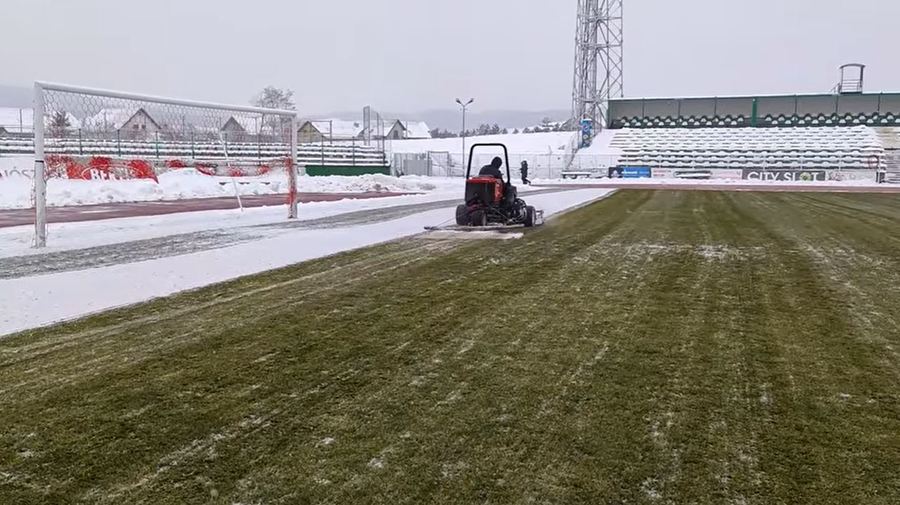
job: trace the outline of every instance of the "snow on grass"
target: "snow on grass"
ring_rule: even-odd
[[[453,210],[452,206],[390,221],[338,229],[286,229],[261,239],[232,246],[189,254],[79,271],[72,271],[39,276],[0,280],[0,335],[151,299],[162,296],[333,254],[423,233],[424,227],[445,221]],[[548,216],[602,197],[611,192],[600,189],[581,190],[535,195],[529,202],[543,209]],[[66,246],[84,243],[77,232],[69,236]],[[95,230],[111,224],[107,223],[79,223]],[[24,253],[28,246],[20,243],[16,246]],[[133,218],[150,222],[157,218]],[[75,229],[85,229],[73,223]],[[272,210],[262,208],[261,213]]]
[[[209,488],[219,489],[221,503],[260,503],[281,498],[336,503],[393,503],[411,496],[419,502],[495,503],[857,503],[874,496],[879,503],[897,503],[897,360],[872,343],[897,334],[898,269],[840,268],[832,280],[816,256],[797,244],[817,244],[827,256],[832,246],[876,256],[891,266],[900,261],[890,227],[900,213],[890,197],[863,195],[723,194],[632,191],[563,217],[518,241],[457,243],[453,249],[435,251],[427,240],[404,241],[199,290],[116,313],[1,340],[0,420],[11,456],[0,477],[0,502],[84,501],[165,505],[209,501]],[[712,242],[763,249],[765,260],[735,256],[722,263],[677,250],[652,256],[631,253],[630,243],[682,243],[689,252]],[[123,423],[121,415],[154,401],[153,414]],[[853,314],[868,308],[882,312],[868,324]],[[453,356],[467,338],[477,344],[459,360]],[[434,407],[455,390],[464,394],[450,405]],[[330,449],[314,446],[325,435],[339,440]],[[252,384],[263,384],[251,400],[240,395]],[[31,459],[16,459],[20,447],[35,451]],[[771,406],[758,401],[763,387],[774,401]],[[278,351],[263,367],[251,360]],[[511,260],[496,267],[486,260],[500,256]],[[607,341],[611,351],[590,367]],[[862,201],[869,212],[847,212]],[[407,386],[416,377],[428,378],[418,387]],[[847,291],[848,282],[859,287],[859,297]],[[20,445],[27,432],[40,435]],[[382,470],[366,465],[380,458]]]

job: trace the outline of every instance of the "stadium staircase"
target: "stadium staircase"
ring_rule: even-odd
[[[894,127],[875,128],[884,150],[884,155],[882,159],[881,168],[885,170],[885,183],[900,184],[900,128]]]
[[[884,153],[881,137],[871,127],[851,127],[736,128],[698,128],[694,129],[650,128],[618,130],[609,146],[618,153],[620,166],[647,166],[655,168],[708,170],[717,169],[869,169],[874,170]]]

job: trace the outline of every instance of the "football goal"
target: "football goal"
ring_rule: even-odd
[[[35,213],[35,247],[44,247],[47,242],[47,186],[58,179],[114,182],[142,179],[156,183],[168,173],[178,171],[221,184],[243,178],[266,181],[274,193],[285,194],[289,218],[297,217],[297,111],[201,102],[43,82],[34,84],[34,126],[35,172],[33,194]],[[234,183],[235,193],[239,195],[238,184]]]

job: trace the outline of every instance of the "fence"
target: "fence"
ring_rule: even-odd
[[[32,109],[28,108],[18,108],[0,107],[0,133],[5,132],[6,135],[14,136],[33,135],[33,118]]]
[[[877,170],[900,174],[900,156],[887,155],[851,156],[802,154],[774,156],[755,156],[751,154],[737,154],[727,157],[708,157],[686,154],[682,155],[662,156],[579,154],[568,156],[562,151],[547,153],[509,153],[512,179],[519,179],[521,162],[528,161],[530,179],[553,179],[576,176],[585,177],[607,177],[612,167],[650,167],[655,175],[665,177],[678,171],[737,170],[777,171],[782,170],[825,170],[839,173],[852,174],[856,172],[873,173]],[[455,177],[464,177],[466,169],[458,153],[438,152],[421,153],[398,153],[393,155],[393,167],[395,175],[413,175]],[[500,153],[477,153],[472,161],[473,172],[490,163],[492,158]]]
[[[48,150],[52,153],[82,156],[139,156],[158,159],[181,158],[204,160],[205,159],[223,159],[226,149],[230,157],[248,159],[260,159],[289,156],[289,144],[272,142],[262,142],[262,137],[258,137],[256,142],[247,142],[245,137],[223,134],[220,141],[210,141],[194,137],[184,141],[163,140],[164,135],[154,134],[143,140],[125,140],[121,136],[111,139],[102,139],[76,131],[67,137],[47,138],[45,142]],[[297,162],[302,165],[387,166],[387,160],[384,152],[374,147],[367,147],[356,141],[335,143],[298,144]],[[33,137],[0,137],[0,156],[32,155],[34,151]]]
[[[562,150],[548,152],[529,152],[509,153],[510,171],[514,180],[520,178],[520,168],[523,161],[527,162],[529,170],[527,175],[531,179],[554,179],[562,177],[564,173],[570,170],[595,171],[605,171],[607,167],[614,165],[618,157],[613,156],[591,155],[577,154],[573,156]],[[396,175],[412,175],[454,177],[465,177],[466,168],[459,153],[441,152],[432,151],[424,153],[394,153],[393,158],[393,170]],[[490,163],[494,156],[503,156],[499,151],[488,153],[476,153],[472,160],[472,171],[476,173],[481,167]]]

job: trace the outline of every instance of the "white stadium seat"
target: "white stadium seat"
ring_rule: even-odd
[[[801,167],[835,169],[870,169],[873,156],[884,156],[884,147],[874,129],[864,126],[837,126],[827,127],[737,128],[626,128],[617,131],[609,146],[621,152],[620,163],[653,165],[662,168],[689,168],[705,169],[720,168]]]

